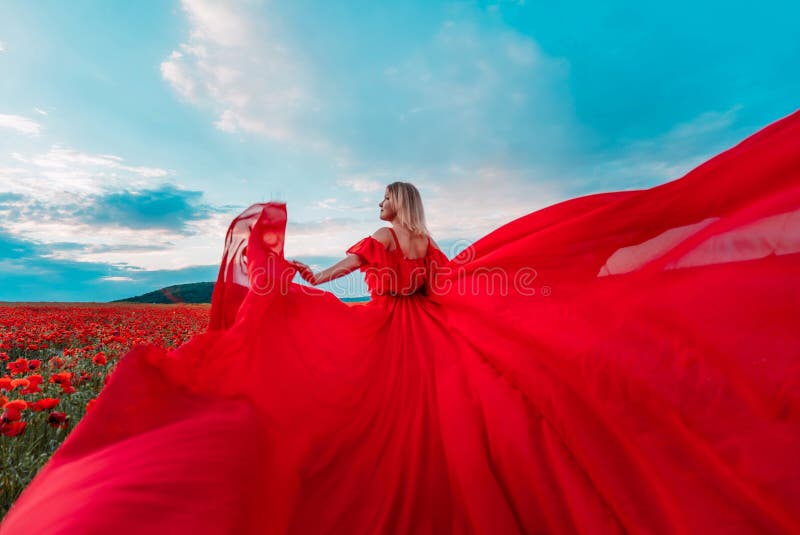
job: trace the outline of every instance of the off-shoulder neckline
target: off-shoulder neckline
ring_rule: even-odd
[[[395,254],[397,257],[396,251],[399,250],[402,256],[402,260],[409,261],[414,261],[423,260],[429,256],[432,245],[429,240],[428,246],[425,253],[422,257],[414,258],[409,258],[402,254],[402,250],[398,249],[389,250],[385,244],[372,236],[367,237],[371,239],[384,248],[385,251],[390,254]]]

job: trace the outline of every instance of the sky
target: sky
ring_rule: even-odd
[[[171,284],[215,280],[227,227],[234,216],[253,203],[277,200],[287,203],[286,255],[322,269],[342,258],[347,247],[386,224],[377,217],[385,185],[396,180],[412,181],[421,191],[432,235],[450,258],[470,243],[518,217],[563,200],[600,191],[640,189],[671,181],[770,123],[796,110],[800,102],[800,41],[795,26],[800,14],[798,2],[554,2],[550,1],[432,2],[201,0],[117,2],[80,0],[0,0],[0,301],[107,301],[140,294]],[[323,287],[343,297],[367,293],[359,272]]]

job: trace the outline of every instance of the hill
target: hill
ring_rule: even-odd
[[[114,302],[153,303],[156,304],[185,303],[210,303],[215,282],[199,282],[195,283],[183,284],[170,286],[141,295],[113,301]]]

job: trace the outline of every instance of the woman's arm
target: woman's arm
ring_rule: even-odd
[[[315,286],[343,276],[359,268],[363,264],[363,259],[359,256],[355,254],[348,254],[346,257],[332,266],[316,274],[304,263],[297,261],[291,261],[298,269],[303,279]],[[388,227],[381,227],[372,234],[372,237],[383,244],[387,249],[392,240],[391,233]]]
[[[313,280],[312,284],[318,285],[343,276],[346,275],[360,267],[362,263],[362,258],[355,254],[348,254],[346,257],[330,267],[321,271],[313,276]]]
[[[346,275],[360,267],[362,263],[362,258],[355,254],[348,254],[346,257],[330,267],[315,274],[306,264],[298,261],[292,261],[297,266],[302,278],[315,286]]]

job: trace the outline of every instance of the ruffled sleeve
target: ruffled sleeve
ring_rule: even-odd
[[[442,251],[431,244],[429,244],[428,252],[426,256],[425,264],[426,278],[426,286],[425,293],[430,296],[442,293],[447,287],[441,280],[453,275],[452,269],[449,270],[450,260]]]
[[[371,236],[367,236],[350,247],[346,251],[347,254],[356,254],[361,257],[364,261],[361,267],[362,270],[369,266],[384,266],[389,264],[388,259],[388,252],[385,245]]]

